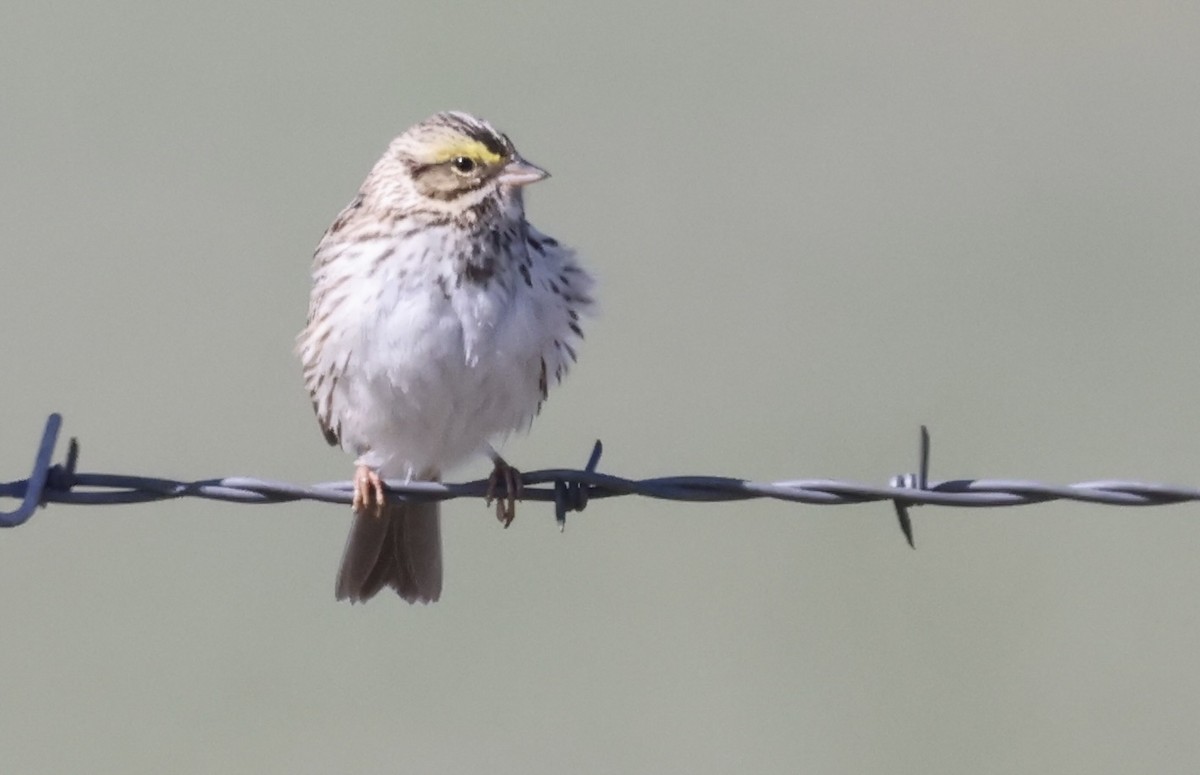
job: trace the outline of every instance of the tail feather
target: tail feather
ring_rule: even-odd
[[[407,602],[434,602],[439,599],[442,587],[442,575],[439,503],[393,502],[385,505],[381,514],[357,513],[346,545],[336,588],[337,599],[363,602],[371,598],[386,586],[390,586]]]

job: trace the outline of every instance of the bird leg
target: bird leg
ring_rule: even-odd
[[[486,502],[489,506],[495,500],[497,519],[507,528],[512,522],[515,517],[516,501],[522,497],[523,485],[519,471],[510,465],[497,454],[493,453],[492,458],[494,465],[493,471],[488,480],[488,486],[485,496]]]
[[[378,474],[368,466],[359,464],[356,469],[354,480],[354,492],[352,504],[355,511],[359,513],[369,513],[377,517],[382,514],[385,498],[384,484]]]

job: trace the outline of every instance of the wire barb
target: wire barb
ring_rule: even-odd
[[[578,482],[572,482],[564,478],[554,480],[555,504],[555,517],[561,533],[565,531],[566,518],[567,512],[574,511],[581,512],[586,508],[588,500],[588,487]],[[594,474],[603,450],[601,441],[597,440],[594,445],[584,470],[585,473]]]
[[[552,502],[557,523],[563,530],[568,512],[583,510],[592,499],[633,495],[678,501],[720,503],[763,498],[817,505],[846,505],[890,501],[908,545],[915,546],[909,510],[914,506],[1006,507],[1062,500],[1121,506],[1148,506],[1200,501],[1200,489],[1142,482],[1109,480],[1053,486],[1032,481],[963,479],[935,482],[929,480],[930,437],[922,425],[917,473],[893,477],[887,487],[845,481],[810,479],[766,483],[718,476],[678,476],[633,480],[598,472],[603,446],[596,441],[584,470],[554,469],[522,473],[523,500]],[[0,484],[0,496],[21,500],[15,511],[0,511],[0,527],[15,527],[28,521],[40,505],[55,503],[85,505],[142,503],[189,497],[240,503],[285,503],[306,500],[350,505],[353,485],[346,481],[305,486],[245,477],[185,481],[148,477],[77,472],[79,445],[73,438],[63,465],[50,465],[62,420],[60,414],[49,415],[31,473],[27,479]],[[486,479],[456,484],[393,481],[385,483],[388,493],[404,499],[437,501],[486,495]]]
[[[27,521],[40,505],[44,505],[44,493],[51,469],[50,462],[57,442],[57,438],[62,422],[62,416],[54,412],[48,418],[29,479],[9,484],[10,490],[0,489],[0,495],[22,498],[22,502],[15,510],[8,512],[0,511],[0,527],[12,527],[20,525]],[[73,466],[73,461],[77,456],[77,447],[73,439],[68,461]]]
[[[930,436],[926,425],[921,425],[920,432],[919,465],[917,474],[909,474],[893,477],[890,483],[892,487],[924,491],[928,490],[928,475],[930,452]],[[911,548],[915,550],[913,528],[908,508],[910,502],[897,497],[893,503],[901,530]],[[918,502],[912,502],[911,505],[923,505]]]

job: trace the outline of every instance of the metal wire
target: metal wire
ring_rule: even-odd
[[[551,469],[522,473],[522,500],[553,502],[559,527],[564,527],[567,513],[584,509],[590,499],[632,495],[677,501],[724,502],[764,498],[818,505],[841,505],[891,501],[907,542],[914,545],[909,507],[920,505],[971,507],[1006,507],[1062,500],[1121,506],[1148,506],[1200,501],[1200,489],[1130,481],[1108,480],[1053,486],[1032,481],[972,479],[929,481],[930,436],[923,426],[921,430],[918,473],[894,476],[886,487],[823,479],[803,479],[765,483],[715,476],[680,476],[633,480],[596,472],[603,446],[597,441],[583,470]],[[64,463],[50,464],[63,419],[58,413],[48,416],[31,475],[26,479],[0,484],[0,496],[22,501],[13,511],[0,511],[0,527],[15,527],[28,521],[40,506],[50,503],[87,505],[140,503],[190,497],[250,504],[282,503],[305,500],[350,504],[354,486],[347,481],[304,486],[245,477],[187,481],[127,475],[80,473],[76,470],[80,445],[72,438]],[[482,480],[463,483],[387,482],[388,493],[416,500],[446,500],[465,497],[486,497],[489,483]]]

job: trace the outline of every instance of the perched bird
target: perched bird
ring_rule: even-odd
[[[316,247],[307,324],[298,338],[297,351],[317,418],[328,442],[356,456],[354,518],[336,585],[337,598],[364,602],[388,585],[408,602],[436,602],[443,587],[438,503],[404,502],[385,495],[382,480],[438,481],[443,471],[479,453],[489,454],[495,464],[490,495],[501,489],[496,514],[507,527],[520,489],[518,476],[489,443],[531,423],[553,382],[562,380],[583,337],[579,318],[591,304],[591,277],[579,267],[572,251],[527,223],[521,189],[548,176],[546,171],[524,160],[507,137],[485,121],[463,112],[442,112],[422,121],[396,137]]]

